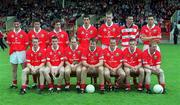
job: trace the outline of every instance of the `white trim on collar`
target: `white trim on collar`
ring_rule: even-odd
[[[115,52],[114,51],[117,49],[117,46],[114,47],[116,48],[112,51],[111,51],[110,46],[108,48],[110,52]]]
[[[41,49],[40,48],[38,45],[37,51],[34,50],[34,47],[32,47],[32,50],[33,52],[37,52]]]
[[[96,46],[94,50],[95,51],[91,51],[89,46],[89,51],[91,52],[95,52],[97,48]]]
[[[54,29],[53,32],[58,33],[63,31],[61,30],[60,28],[58,32]]]
[[[39,33],[41,31],[41,27],[38,31],[38,32],[34,29],[36,28],[33,29],[35,33]]]
[[[149,48],[148,50],[148,54],[152,56],[153,55],[155,54],[157,50],[152,54],[151,55]]]
[[[107,27],[111,27],[113,24],[113,23],[112,21],[110,26],[107,25],[107,21],[105,24]]]
[[[59,45],[58,44],[56,49],[53,48],[53,44],[51,47],[53,51],[55,51],[59,49]]]
[[[129,51],[132,55],[135,51],[136,52],[137,47],[135,45],[135,49],[132,53],[129,46],[128,48]]]
[[[151,28],[148,26],[148,23],[147,26],[148,29],[151,29],[155,27],[155,24],[153,24]]]
[[[13,31],[16,33],[19,33],[21,30],[21,28],[16,32],[14,27]]]
[[[78,44],[74,50],[73,50],[71,46],[70,45],[71,50],[75,51],[76,50],[77,50],[79,46]]]
[[[83,23],[83,28],[87,30],[91,27],[91,25],[90,23],[87,29],[86,29],[84,24]]]

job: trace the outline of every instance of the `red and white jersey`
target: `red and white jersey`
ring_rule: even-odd
[[[89,44],[89,40],[92,38],[96,38],[97,36],[97,30],[94,26],[90,25],[88,25],[90,26],[86,29],[84,25],[80,27],[77,29],[77,38],[79,39],[80,45],[80,46],[84,48],[88,48]]]
[[[28,33],[30,45],[31,48],[32,46],[32,40],[35,36],[36,37],[39,39],[39,46],[42,48],[47,48],[48,43],[49,45],[48,32],[40,28],[41,29],[37,32],[36,33],[35,29],[30,30]]]
[[[100,28],[98,30],[98,36],[101,41],[102,44],[109,46],[110,42],[110,38],[117,38],[118,37],[120,33],[119,26],[116,24],[112,23],[109,27],[107,24],[102,24]]]
[[[147,65],[154,66],[162,64],[161,63],[161,53],[157,50],[152,54],[150,54],[149,49],[148,49],[144,51],[142,57],[143,61],[143,65]]]
[[[29,41],[28,36],[25,31],[24,32],[21,28],[18,32],[15,32],[15,30],[11,31],[7,34],[7,42],[10,47],[9,54],[11,54],[16,51],[21,51],[26,50],[26,47],[27,49],[29,42],[28,44]]]
[[[37,51],[36,52],[32,49],[34,48],[29,49],[26,53],[26,62],[31,64],[33,66],[38,66],[42,63],[45,63],[46,61],[46,50],[43,49],[39,47]]]
[[[142,51],[138,48],[136,48],[134,52],[131,52],[129,48],[126,48],[123,52],[123,62],[128,64],[132,66],[136,66],[140,64],[141,62],[142,64],[142,56],[141,58],[142,54]]]
[[[53,49],[52,45],[51,47],[48,47],[46,53],[47,53],[46,57],[47,55],[47,62],[48,62],[53,66],[59,66],[59,65],[63,60],[64,62],[64,53],[63,49],[61,49],[58,45],[58,48],[57,49]]]
[[[94,65],[98,64],[100,60],[103,60],[103,52],[101,48],[97,46],[95,50],[93,51],[91,51],[88,47],[88,50],[85,50],[83,53],[82,60],[85,60],[88,64],[93,65]]]
[[[133,23],[131,27],[127,27],[126,25],[121,26],[120,29],[120,33],[121,37],[120,35],[121,42],[121,46],[124,47],[128,47],[129,45],[129,40],[131,39],[135,39],[136,41],[139,37],[139,33],[138,26],[134,24]]]
[[[141,30],[141,33],[140,34],[145,36],[146,37],[159,36],[161,36],[161,28],[158,26],[154,24],[152,27],[153,28],[149,28],[148,24],[146,25],[144,25]],[[144,41],[143,43],[147,45],[151,44],[150,43],[150,41]],[[157,39],[154,40],[161,40],[157,38]]]
[[[51,40],[53,36],[54,36],[58,37],[59,45],[60,46],[62,46],[60,47],[64,49],[68,46],[69,42],[69,37],[67,33],[67,32],[64,31],[60,29],[59,32],[57,32],[54,30],[50,32],[48,36],[49,38],[50,43],[49,46],[51,46],[52,45]]]
[[[80,46],[77,46],[75,50],[71,50],[73,49],[69,46],[64,50],[65,54],[65,60],[69,62],[71,64],[76,63],[80,63],[81,61],[83,50]]]
[[[104,63],[108,64],[110,67],[115,68],[119,65],[122,64],[123,58],[123,54],[122,50],[116,47],[114,51],[111,51],[109,47],[107,48],[103,51],[104,59]]]

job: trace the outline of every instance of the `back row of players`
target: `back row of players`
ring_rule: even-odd
[[[148,16],[148,25],[143,26],[140,33],[137,25],[133,24],[133,16],[127,16],[125,25],[120,27],[112,22],[113,17],[112,13],[106,13],[106,23],[101,25],[101,26],[98,30],[90,24],[90,17],[85,15],[83,19],[84,23],[83,26],[79,27],[77,31],[77,35],[78,41],[75,36],[71,38],[69,43],[69,38],[67,33],[61,29],[61,24],[59,20],[54,20],[54,30],[48,33],[44,30],[40,28],[40,22],[36,20],[33,23],[34,27],[27,35],[20,27],[21,23],[17,20],[14,21],[14,30],[8,33],[7,38],[7,42],[10,47],[10,63],[12,64],[13,72],[12,88],[17,88],[17,70],[18,64],[21,64],[23,69],[22,76],[22,87],[21,92],[22,94],[26,93],[26,90],[28,78],[27,74],[40,74],[40,78],[39,93],[44,89],[44,80],[46,80],[49,85],[49,91],[53,91],[55,87],[52,80],[58,80],[56,90],[60,92],[62,87],[61,84],[65,76],[65,89],[69,90],[70,86],[70,74],[72,71],[76,72],[77,79],[77,83],[76,87],[83,93],[85,88],[85,82],[88,72],[97,72],[99,76],[99,88],[102,94],[104,91],[104,85],[105,81],[106,81],[110,90],[112,89],[112,85],[110,75],[116,75],[116,81],[113,88],[118,89],[125,80],[125,90],[131,90],[129,79],[130,79],[130,74],[133,73],[138,74],[139,78],[137,89],[141,91],[143,83],[145,77],[145,88],[147,89],[147,93],[151,93],[150,86],[150,79],[151,73],[158,75],[158,80],[161,85],[165,88],[165,83],[163,70],[160,68],[161,58],[160,50],[157,44],[161,38],[161,29],[154,24],[154,16]],[[136,48],[137,42],[140,37],[144,44],[143,53],[140,49]],[[97,41],[101,41],[101,48],[96,46]],[[118,44],[121,40],[121,49],[118,48]],[[26,51],[28,45],[30,45],[30,49]],[[26,67],[23,65],[26,60]],[[146,76],[143,75],[145,70]],[[79,39],[79,45],[77,44]],[[53,77],[52,79],[49,74]]]

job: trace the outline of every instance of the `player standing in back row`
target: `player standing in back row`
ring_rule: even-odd
[[[112,18],[113,20],[113,14],[111,12],[107,12],[109,13],[106,13],[106,20],[105,24],[102,24],[98,30],[98,36],[100,40],[102,45],[102,49],[108,48],[108,47],[110,44],[110,38],[115,38],[115,40],[118,36],[119,38],[120,30],[119,32],[119,27],[118,25],[113,23]]]

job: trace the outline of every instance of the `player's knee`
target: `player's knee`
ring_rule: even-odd
[[[105,77],[110,76],[110,73],[107,69],[104,73],[104,75]]]
[[[150,75],[151,73],[152,72],[148,69],[145,70],[146,74],[146,75]]]
[[[144,70],[145,69],[141,68],[140,67],[139,72],[141,75],[144,75]]]
[[[130,74],[130,69],[125,67],[124,70],[125,73],[128,77]]]

